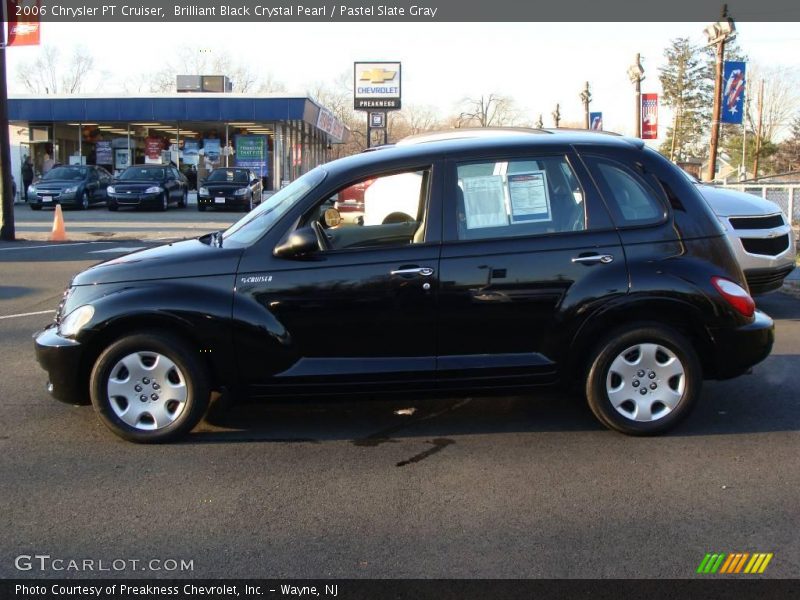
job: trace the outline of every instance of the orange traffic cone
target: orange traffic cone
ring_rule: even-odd
[[[50,238],[50,241],[65,241],[67,240],[62,210],[61,206],[59,203],[55,208],[55,212],[52,230]]]

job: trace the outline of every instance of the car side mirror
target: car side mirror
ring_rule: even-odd
[[[305,227],[296,230],[290,234],[286,241],[275,247],[274,256],[285,258],[292,258],[313,253],[319,251],[319,245],[316,234],[311,227]]]
[[[254,179],[251,180],[250,183],[252,185],[259,183],[259,180],[254,178]]]

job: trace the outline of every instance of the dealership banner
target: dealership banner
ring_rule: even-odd
[[[354,109],[361,110],[380,109],[399,110],[401,106],[401,62],[355,62],[354,67]]]
[[[603,131],[603,121],[602,112],[590,112],[590,130],[596,130]]]
[[[6,4],[7,26],[7,43],[8,47],[15,46],[40,45],[40,30],[41,0],[7,0]]]
[[[641,134],[642,139],[658,139],[658,94],[654,93],[646,93],[642,95],[642,105],[641,109],[642,121]]]
[[[111,165],[113,160],[112,145],[111,141],[97,141],[95,148],[95,162],[99,165]]]
[[[235,166],[252,169],[262,176],[268,173],[268,158],[267,140],[266,136],[260,135],[237,135],[234,137],[235,151]]]
[[[199,162],[199,140],[185,139],[183,145],[182,160],[184,164],[197,166]]]
[[[154,137],[147,137],[145,140],[145,157],[148,162],[153,161],[161,162],[161,153],[163,149],[163,142],[162,138]]]
[[[721,123],[742,124],[743,118],[745,97],[746,75],[746,63],[741,61],[725,61],[723,72],[723,88]]]

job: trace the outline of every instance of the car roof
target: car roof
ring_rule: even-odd
[[[644,148],[644,142],[637,138],[631,138],[609,133],[567,129],[541,129],[504,128],[497,130],[453,130],[446,132],[437,132],[415,136],[415,140],[393,145],[380,146],[365,152],[325,164],[323,168],[332,173],[344,170],[373,167],[385,162],[409,160],[417,158],[421,160],[432,160],[448,155],[458,155],[484,151],[504,151],[515,152],[577,145],[597,147],[639,149]]]

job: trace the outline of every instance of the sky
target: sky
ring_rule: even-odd
[[[214,52],[226,52],[237,61],[247,62],[254,70],[284,83],[291,92],[304,93],[315,82],[334,82],[344,71],[351,75],[354,61],[401,61],[403,104],[432,105],[444,115],[460,112],[458,105],[463,99],[493,93],[510,96],[532,123],[542,114],[545,126],[552,126],[551,113],[559,102],[563,122],[583,122],[583,109],[579,94],[589,80],[593,97],[591,111],[602,111],[605,129],[632,135],[634,108],[633,87],[625,73],[638,52],[642,55],[645,77],[642,92],[660,92],[657,69],[664,64],[663,53],[671,38],[686,37],[697,43],[704,42],[703,23],[226,23],[89,24],[43,23],[41,40],[68,55],[79,42],[95,57],[97,68],[110,74],[100,93],[120,92],[124,80],[150,70],[158,71],[181,48],[207,48]],[[737,23],[738,42],[753,63],[781,68],[785,75],[800,82],[800,30],[797,23]],[[10,94],[26,93],[14,77],[17,63],[34,59],[38,49],[21,47],[8,49]],[[660,124],[663,131],[669,114],[661,109]],[[82,34],[91,26],[91,35]]]

